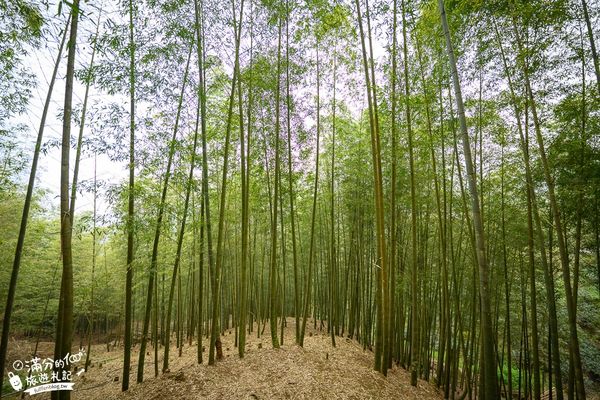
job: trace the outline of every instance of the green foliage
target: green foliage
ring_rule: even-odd
[[[312,317],[331,322],[333,288],[338,291],[337,320],[368,349],[374,342],[378,269],[370,126],[354,4],[328,0],[251,2],[245,2],[240,59],[240,95],[235,87],[224,221],[219,221],[223,161],[234,61],[233,12],[239,17],[240,2],[203,1],[202,15],[206,100],[207,181],[213,227],[224,224],[221,326],[237,318],[240,254],[241,185],[240,126],[249,146],[249,287],[251,316],[260,323],[267,317],[269,296],[278,296],[284,314],[291,315],[293,282],[290,196],[295,200],[300,300],[306,299],[314,181],[320,185],[316,194],[314,276],[310,302]],[[539,317],[541,373],[547,371],[548,297],[540,261],[541,244],[533,231],[535,292],[529,293],[527,197],[518,127],[528,134],[533,175],[544,238],[549,241],[548,187],[535,142],[530,100],[524,95],[525,73],[530,77],[564,227],[572,276],[578,219],[581,223],[578,304],[577,315],[584,369],[589,382],[600,380],[600,331],[596,233],[600,203],[600,119],[589,54],[572,1],[517,1],[445,0],[456,54],[475,166],[475,179],[480,191],[491,278],[490,288],[496,344],[505,383],[508,378],[507,321],[511,318],[512,388],[525,384],[517,360],[531,344],[531,315]],[[436,363],[442,360],[444,285],[448,291],[450,336],[460,375],[480,371],[475,357],[480,319],[471,212],[458,119],[436,1],[405,1],[407,24],[407,75],[402,67],[404,55],[398,50],[396,72],[391,63],[392,6],[388,1],[370,4],[375,77],[381,146],[386,241],[396,240],[397,253],[392,263],[397,274],[390,291],[395,297],[394,331],[399,345],[407,346],[408,318],[416,311],[423,320],[421,352],[433,368],[422,362],[423,374],[437,374]],[[200,85],[193,4],[183,0],[136,2],[134,15],[136,128],[135,154],[134,285],[136,321],[142,318],[148,276],[159,203],[187,56],[192,48],[188,83],[185,90],[158,251],[158,304],[162,314],[168,294],[184,204],[192,141],[197,129],[198,96]],[[9,120],[26,109],[35,82],[25,65],[27,53],[46,39],[46,22],[38,4],[0,1],[0,231],[0,301],[5,299],[20,218],[28,151],[21,136],[25,128]],[[118,326],[122,323],[125,266],[128,187],[124,179],[103,183],[98,198],[108,209],[94,221],[88,205],[76,210],[74,229],[75,313],[78,322],[89,317],[94,289],[94,313]],[[87,147],[125,169],[129,158],[129,15],[121,3],[100,28],[97,63],[90,69],[80,68],[75,76],[83,83],[91,82],[97,96],[90,106],[85,130]],[[58,211],[51,206],[53,193],[38,192],[29,223],[12,327],[17,334],[54,334],[60,258]],[[208,266],[206,221],[200,221],[202,153],[198,148],[180,268],[184,301],[189,300],[200,260],[205,268],[203,296],[212,290]],[[418,303],[409,294],[412,201],[406,104],[411,108],[414,161]],[[568,374],[568,334],[564,284],[554,273],[563,375]],[[280,199],[273,198],[276,143],[280,148]],[[278,257],[276,293],[268,292],[270,258]],[[276,254],[271,254],[273,200],[278,202]],[[316,130],[320,133],[320,172],[315,176]],[[276,92],[280,93],[280,137],[276,137]],[[281,23],[281,71],[277,77],[277,41]],[[558,268],[559,258],[555,235],[551,254],[553,268]],[[396,193],[391,193],[393,161],[396,165]],[[93,233],[96,240],[95,268],[92,280]],[[334,166],[331,161],[334,124],[336,139]],[[393,203],[397,232],[390,232]],[[287,151],[287,129],[291,134],[291,161]],[[401,22],[397,23],[398,47],[402,46]],[[334,189],[334,215],[331,219],[331,183]],[[44,144],[44,156],[52,151],[54,142]],[[511,76],[515,99],[509,91],[507,76]],[[529,309],[535,293],[539,309]],[[200,229],[205,235],[200,259]],[[515,34],[526,44],[519,51]],[[449,269],[444,282],[442,264]],[[181,312],[192,313],[187,302]],[[393,354],[403,363],[407,355]],[[289,78],[290,98],[285,95]]]
[[[12,117],[25,111],[35,85],[35,77],[24,62],[32,47],[37,46],[43,37],[42,30],[44,19],[37,5],[21,0],[0,0],[0,7],[0,164],[7,165],[13,164],[7,170],[6,166],[0,173],[0,186],[5,187],[12,179],[6,178],[12,174],[18,175],[24,158],[21,154],[20,143],[16,138],[24,131],[24,126],[11,121]]]

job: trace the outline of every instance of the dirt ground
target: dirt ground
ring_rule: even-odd
[[[336,348],[332,347],[330,337],[324,332],[307,329],[304,349],[294,344],[294,320],[288,319],[284,344],[280,349],[272,349],[268,326],[261,338],[257,338],[256,331],[247,337],[246,354],[244,359],[239,359],[234,343],[234,331],[226,332],[222,338],[224,358],[213,366],[206,365],[208,345],[205,339],[204,364],[199,365],[196,361],[197,348],[195,342],[190,347],[186,341],[181,358],[173,344],[170,359],[170,372],[154,377],[154,356],[152,346],[146,358],[145,379],[143,384],[136,384],[138,352],[136,346],[132,355],[132,366],[129,391],[121,393],[122,348],[117,348],[107,353],[105,345],[93,346],[91,354],[92,365],[87,372],[74,377],[73,399],[107,400],[112,399],[322,399],[438,399],[443,397],[433,384],[420,380],[416,388],[411,386],[409,373],[403,369],[395,367],[388,372],[387,378],[373,370],[373,353],[368,350],[364,351],[356,341],[340,337],[336,338]],[[162,357],[164,349],[159,350],[159,370],[162,370]],[[37,394],[36,399],[50,398],[47,394]]]

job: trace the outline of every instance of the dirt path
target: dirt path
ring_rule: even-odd
[[[417,389],[410,386],[408,372],[401,368],[393,367],[386,378],[372,369],[373,355],[371,351],[364,351],[356,341],[340,337],[336,338],[337,347],[331,347],[331,338],[321,331],[308,331],[305,340],[305,348],[301,348],[293,344],[293,321],[289,319],[290,325],[286,328],[284,345],[278,350],[272,349],[268,326],[264,336],[258,339],[255,332],[247,338],[246,357],[241,361],[234,346],[234,332],[227,332],[222,338],[225,358],[214,366],[206,366],[208,354],[204,353],[204,365],[196,364],[196,345],[184,345],[182,357],[178,357],[178,350],[173,347],[171,351],[170,373],[161,374],[154,379],[153,348],[148,351],[144,383],[140,385],[135,383],[138,355],[136,350],[132,356],[132,369],[130,391],[121,393],[122,348],[107,352],[105,346],[98,346],[92,350],[92,367],[84,374],[75,378],[74,399],[94,399],[98,400],[123,399],[341,399],[441,399],[441,395],[432,384],[420,380]],[[163,348],[159,353],[161,370]]]

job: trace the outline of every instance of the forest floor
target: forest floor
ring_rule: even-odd
[[[121,393],[122,365],[122,347],[106,352],[106,344],[92,345],[91,366],[87,372],[74,377],[73,399],[107,400],[113,399],[338,399],[441,399],[442,395],[431,382],[419,381],[417,387],[410,386],[410,372],[395,366],[388,372],[387,378],[373,370],[373,353],[355,341],[344,337],[336,337],[336,347],[331,346],[331,337],[325,332],[307,327],[304,348],[294,345],[294,319],[288,319],[284,344],[280,349],[272,349],[268,325],[260,339],[256,337],[256,331],[247,336],[246,353],[244,359],[239,358],[234,342],[234,330],[228,331],[222,337],[224,359],[211,366],[206,365],[208,341],[204,340],[204,363],[200,365],[196,363],[197,349],[195,342],[190,347],[186,341],[180,358],[177,349],[172,343],[170,362],[170,372],[154,377],[154,353],[150,345],[146,358],[145,379],[143,384],[135,384],[139,345],[132,350],[132,366],[129,391]],[[159,348],[159,370],[162,370],[162,357],[165,349]],[[42,400],[47,394],[41,394],[34,397]]]

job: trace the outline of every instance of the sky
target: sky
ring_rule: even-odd
[[[56,15],[57,9],[56,3],[51,3],[46,13],[46,26],[50,31],[40,48],[30,50],[23,63],[36,76],[37,84],[33,89],[26,113],[14,116],[10,122],[24,124],[28,128],[24,137],[21,141],[23,150],[29,155],[33,154],[41,117],[58,51],[62,32],[66,23],[66,13],[64,7],[61,16]],[[44,132],[43,142],[48,151],[41,154],[36,175],[36,188],[46,190],[46,204],[58,208],[59,204],[61,151],[58,146],[47,147],[49,143],[60,141],[62,137],[62,119],[60,115],[64,107],[66,60],[67,49],[65,45],[52,95]],[[88,39],[94,34],[97,15],[97,10],[93,10],[94,14],[82,17],[78,31],[78,45],[76,59],[76,70],[88,66],[91,56],[91,47]],[[97,155],[97,181],[117,182],[127,177],[126,164],[114,162],[104,155]],[[81,157],[78,181],[93,181],[94,173],[94,155],[84,152]],[[89,192],[79,192],[76,204],[76,213],[93,210],[93,194]],[[75,78],[73,96],[73,108],[80,110],[85,94],[85,85]],[[109,97],[97,90],[91,84],[88,99],[88,112],[92,103]],[[108,212],[109,204],[100,196],[97,202],[98,215]],[[79,132],[79,125],[71,123],[71,138],[76,138]],[[73,173],[75,152],[72,147],[70,160],[71,180]],[[24,182],[29,175],[30,159],[23,175]],[[104,17],[114,15],[116,11],[103,10]],[[91,135],[89,124],[83,131],[84,137]]]
[[[61,37],[60,29],[64,29],[66,21],[66,7],[63,7],[62,15],[57,15],[57,2],[51,2],[46,12],[46,27],[52,32],[44,38],[41,48],[31,50],[25,59],[25,65],[37,76],[37,86],[33,89],[27,112],[14,117],[12,122],[21,123],[28,127],[22,146],[26,154],[32,154],[51,75],[55,62]],[[61,155],[59,146],[51,146],[47,152],[41,154],[37,175],[36,187],[47,190],[47,205],[59,208],[60,162]],[[44,143],[60,143],[62,135],[62,120],[60,114],[63,108],[66,64],[66,48],[64,49],[44,132]],[[87,67],[90,61],[91,53],[90,39],[94,34],[98,11],[92,3],[84,2],[84,15],[80,20],[78,31],[78,44],[76,58],[76,70]],[[126,179],[128,175],[127,164],[123,162],[113,162],[106,155],[100,154],[97,159],[97,180],[114,184]],[[95,102],[106,102],[116,99],[128,111],[129,104],[127,96],[111,97],[100,91],[92,85],[89,92],[88,109],[88,122],[90,106]],[[92,181],[94,172],[94,154],[82,153],[79,175],[79,181]],[[76,214],[93,209],[93,195],[89,192],[79,192],[76,204]],[[361,97],[343,99],[357,117],[366,104],[365,89],[360,89]],[[75,78],[72,108],[80,110],[86,87]],[[373,48],[375,58],[380,60],[388,56],[380,37],[375,37]],[[119,21],[123,18],[118,12],[114,3],[105,5],[113,8],[102,10],[102,20],[109,18]],[[98,200],[98,214],[109,213],[109,205],[104,197],[100,196]],[[300,98],[305,91],[317,93],[309,82],[307,87],[295,87],[296,93]],[[328,92],[330,88],[322,86],[321,98],[322,106],[328,102],[331,96]],[[304,121],[304,128],[310,128],[314,123],[314,118],[307,114]],[[80,127],[72,122],[71,132],[72,138],[76,138]],[[362,59],[357,73],[358,83],[362,85]],[[72,178],[75,150],[72,148],[70,165]],[[84,137],[88,137],[92,133],[88,123],[84,128]],[[346,91],[338,86],[338,96],[343,96]],[[138,105],[136,113],[141,113],[143,105]],[[29,173],[29,164],[24,175],[24,182]],[[243,42],[241,47],[246,47],[247,43]],[[383,77],[377,77],[381,82]]]

